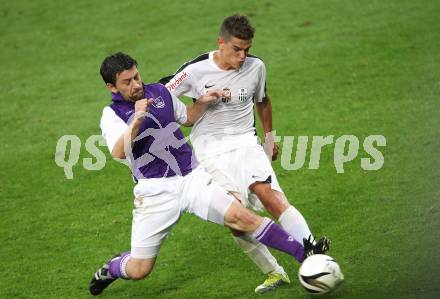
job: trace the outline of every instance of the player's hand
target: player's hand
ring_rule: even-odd
[[[267,143],[266,142],[263,146],[263,148],[268,158],[272,160],[273,161],[277,160],[278,152],[279,154],[279,149],[277,143],[271,143],[273,144]]]
[[[222,90],[222,95],[221,99],[224,103],[228,103],[230,102],[232,97],[231,94],[230,89],[226,88]]]
[[[220,90],[208,90],[204,95],[197,99],[198,102],[206,104],[211,104],[216,103],[220,100],[223,95],[223,92]]]
[[[279,148],[277,143],[275,142],[273,137],[271,134],[267,134],[265,137],[265,141],[263,147],[264,150],[269,159],[273,160],[274,162],[277,158],[279,152]]]
[[[272,157],[272,161],[278,160],[277,159],[277,157],[279,152],[279,148],[277,143],[274,143]]]
[[[149,110],[149,108],[153,102],[153,99],[149,98],[151,99],[142,99],[135,102],[135,112],[136,118],[140,119],[144,119],[147,114]]]

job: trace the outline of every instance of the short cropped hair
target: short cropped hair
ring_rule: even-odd
[[[116,53],[111,55],[105,58],[101,65],[100,73],[105,83],[110,83],[116,86],[116,76],[125,70],[129,70],[134,66],[138,65],[136,60],[126,54],[121,52]]]
[[[249,17],[243,15],[235,14],[226,18],[225,18],[220,28],[219,34],[223,39],[228,40],[232,37],[235,37],[244,40],[250,40],[254,37],[255,29],[250,23]]]

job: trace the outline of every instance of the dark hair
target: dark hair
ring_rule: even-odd
[[[226,18],[225,18],[220,28],[219,35],[227,40],[232,36],[244,40],[250,40],[254,37],[255,30],[252,26],[248,17],[239,14],[235,14]]]
[[[137,66],[137,61],[125,53],[119,52],[109,56],[105,58],[101,65],[100,73],[105,83],[110,83],[116,86],[116,75],[126,70],[130,70],[133,66]]]

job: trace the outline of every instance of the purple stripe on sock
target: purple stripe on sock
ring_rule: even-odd
[[[259,234],[256,239],[266,246],[282,251],[294,257],[298,262],[303,262],[304,258],[304,248],[302,244],[296,240],[291,236],[284,230],[276,224],[272,222],[268,227],[264,229],[263,233]]]
[[[110,261],[109,265],[109,269],[110,275],[114,278],[121,278],[126,279],[128,278],[124,276],[121,271],[121,264],[125,258],[126,256],[130,255],[130,252],[123,252],[125,253],[121,253],[121,255],[114,258]]]
[[[262,232],[255,237],[257,239],[258,239],[266,233],[266,232],[272,224],[275,224],[273,223],[275,222],[272,221],[268,222],[266,226],[263,228]]]

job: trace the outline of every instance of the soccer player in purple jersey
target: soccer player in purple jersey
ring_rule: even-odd
[[[105,58],[101,66],[101,74],[108,88],[112,93],[112,104],[104,108],[100,126],[112,156],[119,159],[126,159],[131,169],[135,183],[134,192],[135,196],[131,237],[131,250],[114,256],[95,273],[89,285],[90,294],[98,295],[110,284],[118,278],[137,280],[145,278],[152,270],[161,245],[173,226],[178,220],[182,212],[192,213],[204,220],[213,222],[240,231],[266,245],[284,252],[294,257],[297,261],[302,262],[306,256],[322,252],[322,248],[308,242],[303,245],[272,221],[254,214],[247,210],[215,182],[193,157],[192,152],[176,122],[186,125],[194,123],[209,105],[214,105],[224,95],[222,91],[212,90],[197,99],[193,105],[187,107],[174,96],[161,84],[143,84],[134,59],[124,53],[117,53]]]

